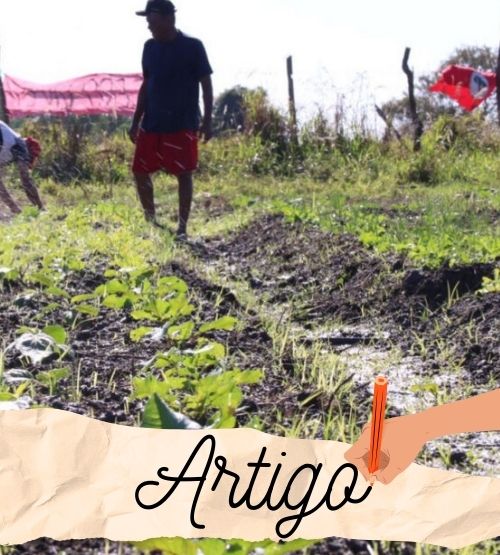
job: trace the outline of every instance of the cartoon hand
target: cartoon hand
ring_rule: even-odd
[[[425,443],[423,431],[418,426],[419,422],[416,415],[408,415],[384,420],[384,424],[379,469],[371,476],[368,470],[371,422],[365,425],[359,438],[345,454],[346,460],[357,467],[367,481],[371,481],[375,478],[384,484],[389,484],[398,475],[402,472],[413,462]]]

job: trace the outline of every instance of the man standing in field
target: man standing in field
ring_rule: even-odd
[[[153,38],[145,43],[142,57],[143,83],[139,92],[137,105],[129,135],[136,146],[132,167],[139,197],[147,220],[161,227],[156,220],[153,185],[150,175],[162,169],[177,177],[179,192],[179,220],[177,234],[178,239],[185,239],[193,192],[193,172],[198,166],[198,135],[208,141],[212,135],[212,118],[213,96],[211,78],[212,70],[203,45],[200,40],[186,36],[175,27],[175,7],[169,0],[149,0],[144,11],[136,12],[139,16],[145,16]],[[204,117],[200,122],[199,97],[200,82],[202,88],[204,108]]]
[[[5,123],[0,120],[0,169],[14,162],[17,166],[19,171],[22,186],[28,198],[34,205],[43,210],[44,208],[37,189],[31,177],[30,170],[34,164],[40,153],[41,149],[37,140],[30,137],[23,138]],[[19,214],[21,209],[9,192],[5,186],[0,175],[0,198],[9,208],[13,214]]]

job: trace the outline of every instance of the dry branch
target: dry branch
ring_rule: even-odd
[[[383,120],[390,132],[394,132],[395,135],[400,142],[402,139],[401,135],[398,131],[393,125],[384,112],[379,106],[375,104],[375,108],[377,113],[382,120]]]

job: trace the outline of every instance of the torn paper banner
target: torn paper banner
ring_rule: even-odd
[[[352,538],[424,542],[458,548],[500,535],[500,479],[471,476],[413,465],[388,485],[376,484],[371,491],[362,477],[343,459],[348,444],[331,441],[284,439],[250,429],[177,431],[143,429],[110,424],[51,408],[0,413],[0,544],[20,544],[43,536],[60,540],[104,537],[116,541],[137,541],[154,537],[217,538],[238,538],[255,541],[265,539],[314,539],[333,536]]]

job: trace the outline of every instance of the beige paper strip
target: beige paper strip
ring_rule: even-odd
[[[349,445],[340,442],[280,438],[249,429],[208,431],[151,430],[109,424],[51,408],[0,413],[0,544],[18,544],[44,536],[58,540],[103,537],[113,540],[134,541],[157,537],[212,537],[254,540],[279,539],[276,529],[278,520],[300,512],[283,506],[276,512],[265,507],[251,511],[245,505],[232,509],[228,503],[233,477],[223,475],[215,491],[210,490],[218,473],[214,457],[227,457],[227,468],[243,477],[236,494],[239,499],[248,486],[253,470],[246,463],[256,462],[263,447],[267,448],[264,459],[272,466],[260,469],[251,496],[252,504],[263,498],[278,464],[283,464],[270,497],[276,505],[293,473],[302,464],[323,465],[307,507],[314,507],[324,496],[333,475],[346,462],[343,456]],[[500,479],[470,476],[413,465],[387,486],[377,484],[365,500],[358,504],[348,503],[333,512],[323,504],[314,514],[304,517],[291,538],[312,539],[333,536],[353,538],[427,542],[452,548],[458,548],[500,535]],[[198,443],[210,433],[215,439],[215,452],[195,510],[194,519],[205,529],[195,529],[190,522],[190,513],[199,481],[179,483],[171,498],[154,510],[139,508],[135,498],[136,489],[143,481],[157,481],[161,484],[142,488],[141,502],[152,504],[165,495],[173,483],[157,478],[159,467],[168,467],[167,476],[178,476]],[[312,471],[307,469],[300,474],[289,491],[289,504],[299,504],[310,484]],[[346,467],[339,475],[332,489],[331,504],[344,500],[344,488],[350,487],[354,472]],[[209,444],[207,440],[184,476],[201,476],[209,458]],[[360,474],[351,497],[357,499],[365,492],[367,485]],[[290,530],[290,522],[281,529]]]

